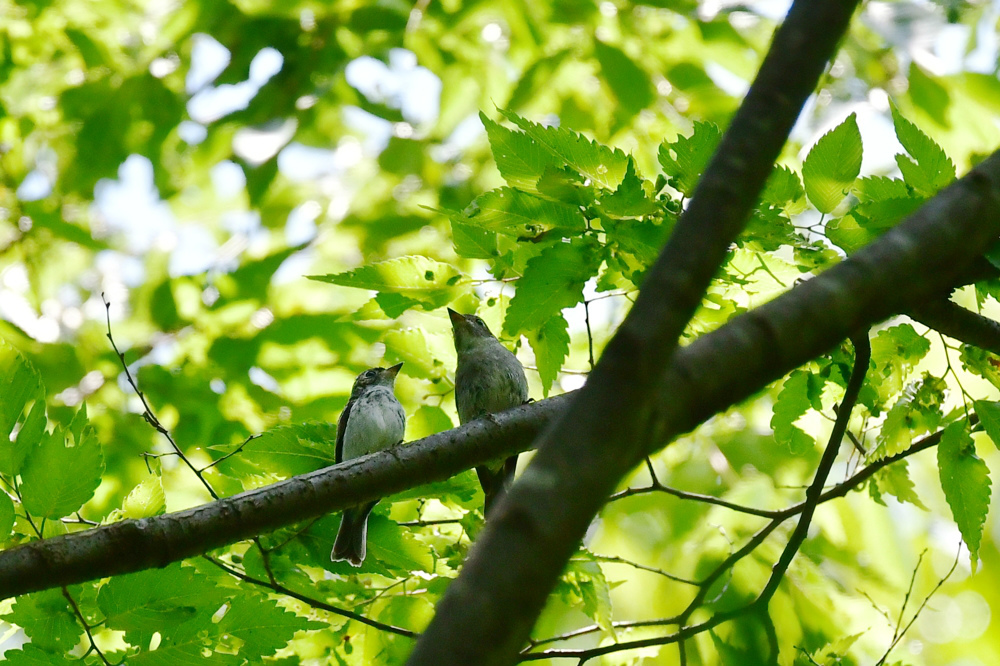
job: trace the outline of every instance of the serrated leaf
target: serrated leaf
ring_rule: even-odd
[[[580,134],[561,127],[547,127],[527,120],[508,110],[501,110],[502,114],[555,156],[602,188],[613,189],[621,182],[627,168],[627,156],[620,150],[610,148],[591,140]]]
[[[122,517],[129,519],[145,518],[163,514],[166,508],[165,499],[161,476],[152,473],[132,489],[124,500],[122,506]]]
[[[569,325],[560,313],[548,319],[537,331],[528,332],[526,336],[533,350],[543,389],[543,396],[548,397],[551,388],[569,352],[570,337],[567,330]]]
[[[450,335],[446,336],[418,328],[399,328],[388,331],[382,340],[386,346],[387,358],[403,362],[406,374],[416,378],[435,380],[445,376],[454,365],[455,359],[453,343]]]
[[[969,549],[972,569],[976,569],[983,528],[989,507],[991,492],[991,482],[986,464],[976,455],[973,441],[968,431],[966,423],[959,421],[951,424],[945,429],[938,447],[938,465],[942,489],[964,540]]]
[[[0,492],[0,542],[4,541],[10,535],[14,525],[15,519],[15,509],[13,501],[6,493]]]
[[[52,589],[18,597],[12,611],[3,616],[3,619],[22,628],[33,644],[50,651],[66,653],[75,647],[79,641],[83,631],[67,600],[60,589]]]
[[[933,141],[914,124],[902,116],[894,104],[891,111],[897,137],[912,159],[897,155],[896,159],[906,183],[923,194],[932,195],[953,181],[956,176],[955,166],[942,148]]]
[[[538,256],[528,261],[524,274],[518,282],[516,292],[508,307],[504,323],[504,331],[511,336],[540,328],[551,317],[556,315],[564,308],[571,307],[582,301],[584,283],[595,275],[600,263],[598,248],[590,241],[580,239],[570,243],[557,243],[548,247]]]
[[[336,285],[399,294],[420,303],[424,309],[433,309],[448,304],[459,292],[459,287],[467,282],[467,278],[451,265],[422,256],[406,256],[360,267],[345,273],[307,276],[311,279]]]
[[[419,542],[410,531],[402,528],[395,522],[378,514],[372,514],[369,519],[368,530],[368,554],[391,569],[397,571],[433,571],[433,561],[428,547]]]
[[[124,631],[130,642],[145,647],[154,633],[159,632],[165,636],[172,636],[181,625],[201,616],[207,625],[209,619],[226,600],[226,592],[212,583],[210,579],[187,566],[175,562],[161,569],[153,569],[114,577],[99,590],[97,603],[106,619],[105,623],[108,628]]]
[[[908,198],[892,198],[862,203],[854,207],[851,212],[857,218],[860,225],[865,229],[879,233],[892,227],[905,218],[910,215],[923,205],[924,200],[916,197]]]
[[[655,98],[655,92],[649,75],[621,50],[598,39],[594,43],[594,52],[601,67],[602,75],[621,106],[627,111],[630,117],[649,106]]]
[[[407,441],[411,441],[454,428],[454,422],[440,406],[422,405],[406,420]]]
[[[61,518],[78,510],[91,498],[100,483],[104,468],[103,454],[94,428],[87,423],[85,408],[81,407],[68,429],[57,428],[50,434],[44,435],[40,444],[30,451],[22,471],[21,497],[26,512],[38,518]]]
[[[862,142],[856,119],[856,114],[852,113],[840,125],[823,135],[810,150],[804,162],[802,171],[805,192],[811,203],[822,213],[831,213],[846,196],[860,171],[862,159]]]
[[[477,226],[456,221],[452,219],[451,223],[452,231],[452,238],[456,253],[466,258],[483,259],[493,259],[499,254],[497,247],[497,235],[495,231],[485,229]]]
[[[927,375],[920,381],[909,384],[888,412],[877,439],[877,447],[872,457],[880,458],[897,454],[909,448],[917,437],[936,430],[942,419],[941,409],[944,399],[945,383],[941,379]]]
[[[613,616],[609,585],[599,563],[590,557],[588,552],[585,556],[574,557],[567,565],[567,573],[572,576],[583,603],[583,612],[591,618],[607,633],[614,637]]]
[[[672,143],[663,143],[658,150],[658,159],[670,185],[688,198],[692,195],[696,185],[722,138],[722,131],[713,123],[695,121],[691,137],[679,137]]]
[[[994,445],[1000,448],[1000,402],[980,400],[974,402],[974,406],[975,412],[979,417],[980,422],[988,436],[993,441]]]
[[[872,362],[874,366],[874,372],[870,373],[867,380],[878,392],[880,400],[884,403],[901,390],[910,372],[924,357],[930,349],[930,342],[918,334],[911,324],[902,324],[879,331],[872,339]]]
[[[928,510],[916,493],[914,482],[909,478],[907,460],[903,459],[885,467],[876,474],[874,480],[880,492],[895,496],[898,501],[912,504],[924,510]]]
[[[536,184],[548,168],[560,168],[560,163],[549,150],[525,133],[510,130],[489,119],[484,113],[480,112],[480,118],[486,130],[496,165],[502,176],[509,186],[530,192],[537,192]]]
[[[280,478],[287,478],[335,464],[335,454],[337,430],[336,424],[323,422],[307,422],[288,426],[278,426],[247,442],[240,451],[219,464],[219,470],[241,479],[244,475],[265,473]]]
[[[239,648],[241,656],[253,661],[273,654],[288,643],[297,632],[327,627],[328,625],[296,615],[279,607],[274,601],[261,596],[241,595],[232,599],[228,610],[218,624],[218,629],[223,636],[234,636],[242,642]]]
[[[565,235],[579,234],[586,229],[586,220],[578,207],[558,201],[554,201],[510,188],[504,187],[487,192],[481,195],[460,214],[452,213],[452,219],[467,225],[517,238],[533,238],[546,232],[557,231]]]
[[[40,376],[33,366],[18,352],[0,338],[0,473],[9,476],[18,474],[29,451],[37,445],[45,429],[45,393]],[[18,424],[20,427],[13,441],[10,436]]]
[[[600,200],[599,207],[604,214],[618,219],[637,218],[653,214],[659,209],[658,204],[649,198],[645,188],[645,181],[636,174],[634,161],[630,156],[626,173],[622,181],[614,191],[603,195]]]
[[[878,231],[864,228],[857,217],[849,213],[842,217],[829,220],[826,224],[825,229],[827,238],[834,244],[842,249],[848,254],[852,253],[868,244],[878,236]]]
[[[1000,389],[1000,358],[993,354],[977,347],[962,344],[960,358],[964,368],[984,378],[996,387]]]
[[[770,423],[776,441],[784,446],[795,456],[806,452],[815,446],[815,440],[793,424],[811,408],[811,402],[808,394],[809,382],[809,373],[801,371],[793,371],[786,380],[774,404],[772,418]]]
[[[913,193],[903,180],[880,176],[869,176],[857,180],[854,185],[853,190],[860,202],[880,201],[888,199],[899,199],[912,197]]]
[[[26,643],[19,649],[9,649],[4,652],[4,666],[46,666],[74,664],[79,664],[78,660],[67,659],[64,655],[45,651],[37,645]]]
[[[761,201],[771,206],[785,208],[801,199],[805,194],[803,186],[797,173],[785,166],[776,166],[768,179],[761,196]]]

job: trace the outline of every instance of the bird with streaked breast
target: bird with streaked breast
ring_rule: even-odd
[[[526,403],[528,399],[528,387],[522,363],[491,332],[483,320],[476,315],[463,315],[449,308],[448,312],[452,325],[458,362],[455,378],[455,397],[460,423],[464,424]],[[477,467],[476,471],[485,496],[484,514],[488,517],[496,503],[513,481],[517,458],[515,454],[505,460]]]
[[[338,463],[392,447],[402,443],[405,427],[405,413],[394,393],[394,382],[402,363],[387,368],[377,367],[362,372],[356,379],[352,388],[351,396],[338,421],[335,459]],[[330,559],[334,561],[347,560],[352,566],[360,567],[366,555],[367,524],[369,516],[378,500],[361,505],[345,509]]]

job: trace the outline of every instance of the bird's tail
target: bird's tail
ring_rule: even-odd
[[[514,474],[516,469],[517,455],[506,458],[501,468],[494,469],[488,466],[482,466],[475,468],[485,496],[484,515],[489,518],[494,508],[513,482]]]
[[[367,505],[351,508],[344,511],[341,524],[331,554],[331,561],[340,561],[345,560],[353,566],[360,567],[366,555],[366,542],[368,517],[377,502],[373,502]]]

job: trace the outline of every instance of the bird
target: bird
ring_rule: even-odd
[[[377,367],[366,370],[357,376],[352,388],[351,396],[338,420],[335,459],[338,463],[392,447],[402,442],[405,428],[405,412],[394,393],[394,381],[403,363],[387,368]],[[354,567],[361,567],[366,555],[366,541],[368,517],[379,500],[344,510],[340,527],[331,554],[331,561],[346,561]]]
[[[464,424],[523,404],[528,401],[528,386],[523,367],[514,354],[499,342],[479,316],[464,315],[448,308],[457,356],[457,366],[455,378],[455,397],[460,423]],[[489,517],[496,503],[513,481],[517,458],[516,454],[503,461],[475,467],[485,496],[484,515]]]

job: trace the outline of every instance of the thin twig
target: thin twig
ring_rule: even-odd
[[[273,584],[253,577],[237,570],[214,558],[204,554],[202,557],[227,573],[247,583],[269,589],[273,591],[296,599],[308,605],[358,622],[387,632],[410,638],[417,638],[419,634],[410,630],[396,626],[376,621],[354,612],[334,606],[322,601],[308,597],[278,583]]]

